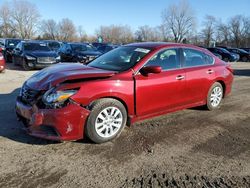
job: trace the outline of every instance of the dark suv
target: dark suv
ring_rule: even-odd
[[[7,38],[5,39],[0,39],[0,44],[2,48],[4,57],[6,62],[12,62],[12,54],[13,50],[16,46],[21,40],[22,39]]]
[[[64,43],[60,49],[59,48],[59,53],[61,57],[61,61],[64,62],[77,62],[86,63],[94,59],[102,54],[101,52],[97,51],[97,49],[93,46],[91,44],[85,43]]]
[[[47,45],[46,43],[38,41],[21,41],[16,47],[13,51],[13,55],[12,59],[14,64],[16,65],[20,65],[22,66],[24,70],[29,70],[39,68],[43,68],[48,66],[54,64],[58,63],[60,61],[60,57],[56,52],[51,50]]]

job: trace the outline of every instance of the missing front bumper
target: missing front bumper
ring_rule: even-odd
[[[77,104],[70,104],[63,108],[59,109],[38,109],[35,105],[31,106],[24,104],[19,100],[17,100],[16,105],[16,112],[18,116],[26,125],[26,129],[28,133],[33,136],[51,140],[62,141],[78,140],[84,138],[84,126],[86,122],[89,112],[88,110],[84,108]]]

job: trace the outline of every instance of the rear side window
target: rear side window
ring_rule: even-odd
[[[192,49],[183,49],[184,61],[184,67],[193,67],[198,66],[209,65],[213,64],[214,60],[211,56],[204,53],[200,51]]]
[[[167,70],[176,69],[180,68],[180,63],[178,54],[178,50],[176,49],[167,49],[159,52],[150,59],[146,65],[147,66],[159,66],[163,69],[161,70]]]

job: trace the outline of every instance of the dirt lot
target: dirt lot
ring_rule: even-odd
[[[112,142],[100,145],[93,144],[86,140],[75,142],[56,143],[28,136],[21,128],[20,124],[16,119],[14,109],[15,99],[23,82],[35,71],[27,72],[10,68],[4,74],[0,74],[0,187],[99,187],[228,187],[250,187],[250,63],[234,63],[235,79],[232,95],[225,99],[223,106],[219,110],[212,112],[200,109],[190,109],[142,122],[124,130],[120,138]]]

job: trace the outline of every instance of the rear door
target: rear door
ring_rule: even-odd
[[[183,64],[184,71],[185,71],[187,88],[186,93],[186,98],[188,103],[190,104],[205,101],[207,96],[208,91],[212,84],[213,84],[215,77],[215,68],[214,63],[215,59],[211,56],[201,51],[195,49],[187,48],[183,48],[182,50]]]
[[[151,58],[151,60],[146,63],[145,66],[162,66],[162,72],[157,74],[149,74],[147,77],[139,73],[135,76],[136,88],[136,110],[138,116],[143,116],[167,110],[173,109],[179,106],[182,106],[184,101],[185,101],[184,97],[186,88],[185,79],[185,73],[180,67],[180,62],[179,49],[164,49],[159,52]]]

